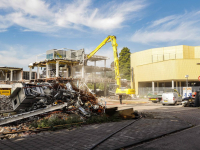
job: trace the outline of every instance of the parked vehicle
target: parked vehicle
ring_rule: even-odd
[[[154,103],[160,102],[162,99],[162,93],[161,92],[159,93],[154,92],[156,93],[151,92],[153,93],[149,93],[148,95],[149,101],[152,101]]]
[[[165,91],[162,95],[162,103],[163,105],[170,104],[174,105],[181,104],[182,100],[182,96],[179,94],[177,90],[173,89],[169,89]]]
[[[187,97],[182,100],[182,106],[185,107],[194,107],[195,101],[195,97],[194,99],[192,94],[192,97]],[[196,96],[196,91],[195,94]],[[193,93],[194,93],[194,92],[193,91]]]
[[[192,92],[192,98],[195,99],[196,95],[197,92]]]

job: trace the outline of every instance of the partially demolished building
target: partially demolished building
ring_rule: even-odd
[[[32,74],[32,69],[37,68],[37,78],[33,80],[31,76],[29,76],[30,80],[33,82],[46,82],[51,81],[56,79],[59,80],[64,80],[68,81],[73,80],[77,80],[82,81],[86,83],[90,83],[94,84],[94,90],[96,93],[96,83],[104,83],[104,94],[106,97],[107,93],[107,83],[114,83],[115,81],[109,78],[106,78],[105,73],[106,75],[106,71],[112,71],[112,69],[106,67],[106,60],[110,58],[103,56],[98,56],[94,55],[90,60],[85,59],[87,55],[85,53],[84,49],[76,50],[67,50],[51,49],[53,50],[48,50],[46,53],[46,59],[42,61],[32,63],[28,64],[30,69],[29,74]],[[96,66],[96,61],[104,61],[104,67],[100,67]],[[103,76],[97,78],[95,74],[99,72],[103,72]],[[89,66],[87,65],[87,61],[89,61],[94,62],[94,66]],[[40,72],[41,72],[40,68],[43,69],[43,75],[40,76]]]
[[[46,51],[46,59],[38,62],[30,63],[29,66],[30,69],[28,73],[29,77],[29,82],[23,82],[26,81],[22,79],[23,73],[21,69],[21,82],[12,84],[12,91],[10,97],[9,97],[13,107],[13,110],[20,113],[12,117],[8,117],[0,118],[0,125],[6,124],[41,114],[53,111],[60,109],[64,110],[69,113],[74,113],[83,117],[90,117],[91,114],[95,113],[102,113],[106,106],[99,102],[97,98],[90,91],[86,83],[93,83],[95,88],[97,83],[104,83],[104,94],[107,95],[107,83],[116,82],[111,79],[105,77],[106,71],[112,71],[112,69],[106,67],[106,61],[109,57],[99,56],[93,56],[89,61],[94,62],[94,66],[87,66],[88,62],[84,49],[78,50],[65,50],[54,49]],[[102,60],[104,61],[104,67],[100,67],[96,66],[96,62]],[[97,78],[98,72],[102,72],[103,76]],[[37,67],[37,73],[33,75],[33,69]],[[43,74],[39,73],[43,70]],[[38,77],[32,77],[36,75]]]
[[[29,80],[29,72],[25,71],[23,71],[23,68],[10,67],[6,67],[7,66],[3,67],[0,67],[0,80],[3,84],[4,83],[7,81],[13,82],[17,82],[20,81],[20,82],[24,80]],[[32,73],[32,78],[30,79],[36,79],[36,75],[37,76],[35,71],[33,72]]]
[[[11,94],[8,100],[9,104],[6,103],[8,110],[12,105],[14,111],[19,113],[13,116],[4,117],[0,118],[0,125],[4,125],[31,117],[50,112],[58,110],[62,110],[68,113],[72,113],[78,115],[82,118],[86,118],[91,116],[93,114],[100,114],[104,112],[106,107],[102,102],[103,100],[98,101],[96,97],[87,86],[87,83],[91,83],[94,84],[94,91],[96,91],[96,83],[104,83],[104,95],[107,95],[107,84],[114,82],[112,79],[106,78],[106,71],[112,71],[112,69],[106,67],[106,61],[109,57],[101,56],[94,56],[88,60],[87,59],[84,49],[76,50],[67,50],[53,49],[46,52],[46,59],[44,60],[31,63],[29,65],[30,70],[28,72],[24,72],[22,68],[14,68],[4,67],[0,68],[0,70],[4,76],[0,76],[0,80],[9,81],[11,88],[12,86]],[[96,64],[97,61],[104,61],[104,67],[98,67]],[[89,60],[95,64],[92,66],[87,65]],[[6,110],[2,110],[5,108],[1,107],[0,106],[0,111],[10,111]],[[32,71],[35,68],[37,68],[37,72]],[[1,106],[5,106],[4,102]]]

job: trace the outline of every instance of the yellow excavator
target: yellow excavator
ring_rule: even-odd
[[[116,36],[111,35],[109,36],[102,41],[91,53],[87,55],[87,59],[89,59],[102,47],[107,43],[110,42],[112,43],[114,58],[114,63],[115,75],[115,79],[117,83],[116,94],[119,95],[126,95],[135,94],[135,90],[133,89],[128,89],[121,87],[121,79],[119,69],[119,62],[117,48],[118,45],[116,41]]]

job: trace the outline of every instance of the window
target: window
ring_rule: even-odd
[[[14,100],[14,105],[18,104],[17,103],[17,99]]]
[[[49,54],[47,54],[46,57],[46,59],[53,59],[53,53]]]

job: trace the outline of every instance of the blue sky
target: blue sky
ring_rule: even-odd
[[[84,48],[87,53],[91,52],[99,43],[109,35],[117,35],[118,51],[119,51],[124,47],[128,47],[132,53],[135,52],[151,48],[179,45],[189,45],[194,46],[199,45],[200,39],[200,1],[196,0],[116,0],[112,1],[104,0],[27,0],[0,0],[0,66],[4,66],[23,67],[26,71],[28,68],[28,64],[36,60],[36,55],[44,53],[49,49],[58,48],[80,49]],[[113,60],[112,48],[110,42],[96,54],[111,57],[107,64],[108,67]],[[43,59],[43,57],[39,57],[39,59]],[[104,64],[100,62],[99,65]]]

